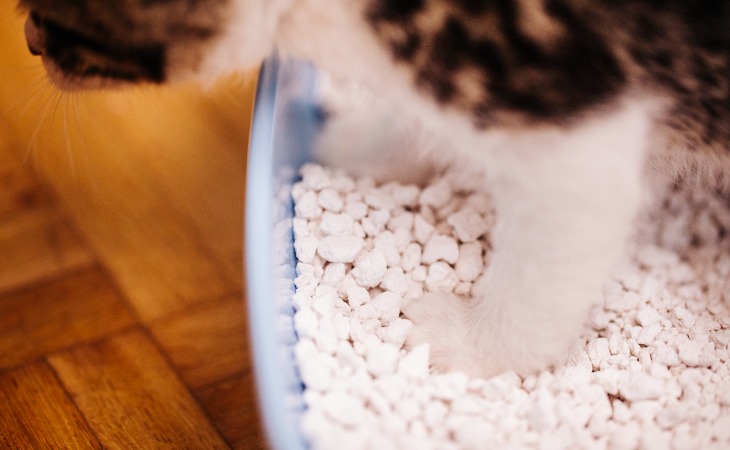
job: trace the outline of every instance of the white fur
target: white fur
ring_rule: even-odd
[[[318,95],[322,97],[327,111],[331,113],[322,130],[317,134],[313,156],[317,162],[346,171],[349,175],[359,177],[367,176],[378,182],[396,180],[402,183],[424,184],[433,174],[437,165],[432,157],[426,155],[446,146],[431,133],[426,133],[412,117],[407,117],[386,99],[378,97],[358,83],[341,83],[322,73],[317,86]]]
[[[427,129],[447,139],[455,154],[484,170],[496,202],[498,222],[494,237],[494,256],[489,268],[475,288],[474,299],[467,301],[437,294],[411,304],[405,312],[417,324],[409,339],[410,344],[431,343],[433,362],[441,370],[459,369],[475,375],[486,375],[510,368],[524,373],[541,368],[565,356],[614,261],[619,257],[641,199],[641,174],[650,123],[650,107],[638,101],[627,101],[618,109],[568,130],[556,127],[513,131],[476,132],[469,118],[454,110],[444,109],[433,100],[417,93],[406,71],[399,70],[362,16],[362,1],[335,2],[319,0],[275,0],[255,8],[252,0],[237,0],[229,36],[219,42],[202,68],[216,74],[226,67],[242,68],[276,45],[282,54],[309,59],[338,79],[360,83],[400,108]],[[248,27],[258,23],[255,33]]]
[[[593,120],[571,130],[547,129],[500,136],[501,146],[487,161],[497,213],[497,225],[493,235],[494,253],[487,271],[474,288],[474,298],[465,302],[449,296],[429,296],[422,301],[409,304],[406,314],[418,325],[409,338],[409,345],[431,343],[433,363],[442,370],[458,369],[473,375],[489,375],[508,369],[524,373],[546,366],[564,357],[576,336],[591,304],[597,300],[602,283],[621,254],[642,197],[642,168],[650,123],[648,107],[639,103],[629,103],[607,117]]]
[[[205,56],[198,66],[194,74],[181,74],[181,78],[187,78],[191,77],[207,81],[237,70],[249,70],[254,68],[274,50],[276,37],[283,16],[296,4],[298,0],[233,0],[227,15],[227,21],[223,26],[223,30],[206,51]]]

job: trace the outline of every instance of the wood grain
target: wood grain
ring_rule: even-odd
[[[60,93],[45,82],[39,61],[28,53],[23,37],[23,19],[15,10],[15,0],[0,0],[0,53],[4,56],[1,64],[30,70],[6,70],[0,65],[0,143],[19,160],[26,160],[51,188],[104,265],[108,267],[140,318],[149,322],[201,302],[242,291],[242,242],[246,144],[251,112],[255,73],[223,80],[219,85],[204,89],[199,86],[183,85],[98,92]],[[16,97],[30,99],[19,106]]]
[[[40,407],[57,414],[51,416],[27,414],[18,419],[0,421],[0,448],[65,448],[78,441],[80,447],[145,448],[264,448],[259,426],[246,335],[242,274],[243,208],[246,145],[255,75],[229,79],[207,90],[194,86],[150,87],[114,92],[59,93],[46,82],[38,60],[29,55],[23,36],[23,20],[13,0],[0,1],[0,221],[0,402],[13,410],[29,405],[27,390],[34,389],[51,399],[66,397],[65,407]],[[76,425],[80,416],[88,430],[78,432]]]
[[[77,449],[85,449],[102,448],[81,414],[69,398],[51,370],[45,363],[37,363],[0,374],[0,446],[4,448],[27,449],[49,449],[54,448]]]
[[[253,374],[250,369],[231,378],[212,385],[207,386],[196,391],[198,397],[233,449],[250,450],[261,450],[266,448],[266,442],[264,438],[258,413],[255,403],[251,401],[255,396],[255,387]]]
[[[105,275],[98,268],[94,267],[28,289],[0,296],[0,368],[7,368],[31,361],[50,353],[79,343],[98,339],[130,326],[135,322],[125,304],[110,285]]]
[[[36,187],[37,182],[27,169],[22,166],[21,162],[7,152],[0,152],[0,220],[7,218],[13,214],[45,202],[46,200]]]
[[[194,399],[145,334],[139,331],[135,331],[68,351],[50,358],[50,363],[104,447],[119,449],[142,448],[165,448],[176,449],[189,448],[216,449],[229,447],[201,410]]]
[[[219,381],[241,372],[247,367],[250,356],[245,324],[244,305],[241,297],[228,297],[221,301],[207,302],[184,314],[179,314],[164,320],[159,321],[150,325],[151,331],[181,375],[187,385],[196,388]]]
[[[0,291],[8,291],[36,281],[52,277],[61,273],[89,265],[91,261],[91,256],[67,222],[53,208],[41,207],[23,211],[0,221],[0,283]]]
[[[90,263],[91,256],[66,219],[54,207],[47,191],[42,189],[26,167],[7,152],[0,152],[0,292],[4,292]]]
[[[241,274],[245,143],[244,126],[249,112],[239,110],[240,128],[218,124],[231,122],[220,111],[219,101],[188,86],[121,93],[97,93],[79,98],[75,113],[81,123],[91,124],[69,138],[71,151],[78,154],[73,176],[63,139],[52,148],[34,152],[33,161],[37,172],[50,183],[67,210],[106,266],[110,268],[138,314],[145,321],[152,321],[172,312],[178,312],[202,300],[212,299],[242,291]]]

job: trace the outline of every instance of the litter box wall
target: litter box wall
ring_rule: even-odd
[[[296,339],[293,324],[293,309],[290,298],[294,292],[295,265],[291,224],[293,209],[290,192],[300,165],[310,160],[312,140],[320,123],[320,113],[314,101],[314,70],[306,64],[280,61],[275,55],[264,63],[260,74],[249,147],[246,210],[246,246],[245,254],[250,324],[260,407],[269,443],[276,449],[303,449],[307,447],[299,428],[299,415],[304,407],[302,396],[303,387],[296,371],[293,350]]]

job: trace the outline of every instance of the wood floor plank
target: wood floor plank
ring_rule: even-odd
[[[142,331],[134,331],[52,356],[49,361],[103,446],[110,449],[157,448],[181,449],[186,448],[216,449],[229,448],[185,387],[148,337]]]
[[[223,83],[217,97],[215,89],[204,96],[195,91],[183,92],[168,90],[155,92],[160,97],[155,106],[147,105],[142,109],[127,101],[128,97],[109,99],[126,116],[144,116],[147,120],[139,120],[133,124],[115,122],[112,133],[125,135],[127,148],[120,153],[126,164],[134,168],[134,179],[148,187],[154,186],[156,197],[165,196],[167,209],[174,209],[199,232],[198,238],[210,251],[227,282],[240,290],[242,282],[242,251],[243,209],[245,186],[245,154],[251,108],[250,96],[255,74],[246,83]],[[172,135],[160,130],[176,130]],[[220,94],[226,95],[225,102],[220,98]],[[156,157],[150,157],[151,150]]]
[[[4,148],[0,151],[0,293],[46,278],[76,267],[90,264],[92,257],[79,237],[72,228],[69,222],[56,208],[52,197],[46,186],[41,185],[30,168]]]
[[[201,244],[195,230],[189,228],[176,214],[161,203],[153,205],[133,205],[137,210],[125,212],[122,218],[110,214],[94,219],[99,231],[87,233],[100,253],[100,257],[110,269],[138,315],[144,321],[151,321],[181,310],[204,299],[215,298],[230,293],[232,288],[226,283],[215,260]]]
[[[118,92],[94,93],[80,97],[73,114],[83,126],[83,139],[72,134],[69,138],[76,153],[76,176],[70,168],[69,157],[63,145],[42,149],[33,155],[34,168],[50,185],[99,258],[112,273],[141,318],[150,321],[184,309],[202,299],[215,298],[242,290],[241,254],[245,137],[240,130],[234,138],[228,135],[229,128],[210,130],[203,126],[220,118],[206,118],[207,110],[193,101],[197,100],[204,105],[213,101],[191,88],[171,87],[142,93]],[[49,131],[52,144],[63,144],[65,139]],[[240,111],[235,115],[243,130],[245,119]]]
[[[41,192],[38,188],[36,181],[29,171],[19,163],[6,151],[0,151],[0,220],[14,213],[32,208],[45,200]]]
[[[251,367],[250,356],[245,318],[245,309],[243,301],[240,297],[228,297],[223,300],[201,304],[190,310],[151,324],[150,328],[155,337],[178,370],[186,384],[195,388],[224,379]]]
[[[37,286],[8,294],[0,295],[0,369],[12,367],[79,343],[98,339],[132,325],[134,320],[125,303],[114,290],[108,278],[95,266]]]
[[[207,386],[195,392],[216,425],[234,449],[247,450],[262,450],[266,448],[266,441],[261,426],[258,414],[254,388],[253,371],[247,371],[231,379]]]
[[[47,278],[72,269],[91,264],[92,256],[66,220],[52,206],[43,206],[17,213],[0,221],[0,283],[0,293]]]
[[[38,73],[0,69],[0,230],[8,234],[5,243],[0,242],[0,278],[7,273],[6,290],[0,289],[0,365],[36,364],[41,357],[46,359],[101,446],[113,448],[227,448],[226,440],[239,448],[263,448],[247,444],[255,441],[246,414],[254,414],[252,389],[242,391],[234,373],[246,373],[246,344],[242,331],[243,309],[231,303],[208,310],[206,302],[242,291],[242,226],[245,171],[245,147],[253,87],[227,83],[203,94],[193,87],[79,93],[70,104],[43,114],[43,99],[54,92],[41,86],[41,102],[22,101],[36,89]],[[54,190],[50,203],[57,199],[92,253],[90,265],[68,265],[57,268],[39,256],[50,247],[43,227],[33,225],[31,212],[45,208],[46,197],[38,197],[35,173]],[[24,19],[15,10],[15,1],[0,2],[0,45],[5,67],[38,65],[28,52],[22,33]],[[72,277],[95,264],[100,264],[118,292],[114,300],[128,309],[116,323],[108,317],[115,311],[95,304],[104,302],[69,280],[69,287],[58,279]],[[3,177],[3,150],[15,158],[8,178]],[[14,168],[26,167],[18,178]],[[196,316],[185,316],[200,305]],[[154,325],[154,338],[147,330]]]
[[[87,449],[100,448],[100,444],[85,422],[81,414],[69,398],[46,363],[37,363],[0,374],[0,446],[4,448],[25,449],[57,448],[72,449]]]

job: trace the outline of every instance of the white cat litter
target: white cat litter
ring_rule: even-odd
[[[730,216],[730,206],[709,194],[673,193],[662,207],[642,218],[637,239],[625,263],[606,284],[603,304],[594,308],[581,339],[563,366],[523,379],[509,372],[490,379],[471,378],[459,373],[430,373],[427,344],[407,351],[402,347],[412,323],[400,316],[401,305],[420,299],[427,290],[448,289],[468,297],[473,283],[489,263],[489,230],[494,222],[488,197],[482,193],[457,191],[446,177],[438,179],[424,189],[390,182],[380,186],[367,179],[354,179],[311,163],[302,168],[303,180],[293,188],[295,248],[298,256],[295,324],[299,338],[295,351],[305,389],[302,430],[314,449],[487,449],[491,448],[588,449],[730,449],[730,315],[726,293],[730,293]]]

